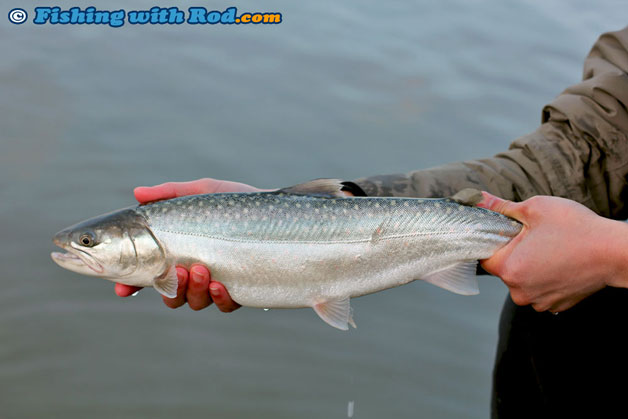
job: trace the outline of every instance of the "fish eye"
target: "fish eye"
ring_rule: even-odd
[[[79,244],[86,247],[90,247],[94,246],[94,237],[89,233],[85,233],[80,236],[79,240]]]

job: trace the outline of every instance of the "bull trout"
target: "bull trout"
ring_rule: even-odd
[[[233,300],[244,306],[263,308],[293,308],[312,307],[325,322],[338,329],[347,330],[350,323],[354,328],[349,299],[408,283],[420,279],[459,294],[470,295],[479,293],[475,275],[477,260],[488,258],[520,232],[521,224],[505,216],[485,209],[461,205],[450,199],[347,197],[341,192],[342,184],[338,180],[320,179],[273,192],[208,194],[189,196],[123,209],[84,221],[56,234],[53,241],[67,253],[52,252],[52,259],[62,267],[81,274],[100,277],[132,286],[152,287],[167,297],[176,297],[177,285],[176,266],[188,267],[197,262],[209,267],[213,279],[224,284]]]

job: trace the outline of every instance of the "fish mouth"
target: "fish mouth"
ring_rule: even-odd
[[[84,251],[75,247],[74,243],[65,244],[62,241],[55,237],[53,241],[56,245],[67,251],[65,252],[52,252],[51,257],[55,263],[64,268],[82,274],[104,274],[104,267],[90,255]]]

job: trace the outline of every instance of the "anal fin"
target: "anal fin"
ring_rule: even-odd
[[[162,277],[155,278],[153,282],[153,287],[161,294],[169,298],[175,298],[177,294],[178,284],[178,280],[176,268],[173,264]]]
[[[350,324],[353,328],[357,328],[353,320],[350,305],[350,299],[347,298],[342,300],[330,301],[324,303],[320,303],[313,306],[314,311],[318,314],[321,319],[331,326],[343,330],[347,331]]]
[[[480,293],[476,276],[477,260],[472,261],[463,261],[436,272],[432,273],[421,279],[432,284],[452,292],[463,295],[475,295]]]

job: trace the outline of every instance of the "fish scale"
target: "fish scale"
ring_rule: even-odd
[[[113,216],[120,231],[130,231],[137,227],[124,227],[125,217],[146,229],[141,240],[128,233],[137,257],[116,255],[118,260],[145,267],[123,277],[102,275],[106,278],[131,285],[150,286],[171,297],[176,291],[176,266],[190,267],[194,262],[209,266],[213,280],[223,283],[235,301],[246,306],[266,308],[289,308],[312,307],[324,321],[342,330],[353,324],[349,299],[421,279],[459,294],[477,294],[477,282],[474,277],[477,260],[490,257],[520,231],[521,224],[503,215],[480,208],[461,205],[450,199],[363,197],[346,197],[340,192],[342,185],[336,180],[319,180],[273,192],[212,194],[182,197],[124,210],[77,225],[72,230],[106,231]],[[154,260],[148,264],[140,255],[147,254]],[[94,245],[91,263],[98,262]],[[69,237],[79,233],[63,233]]]

